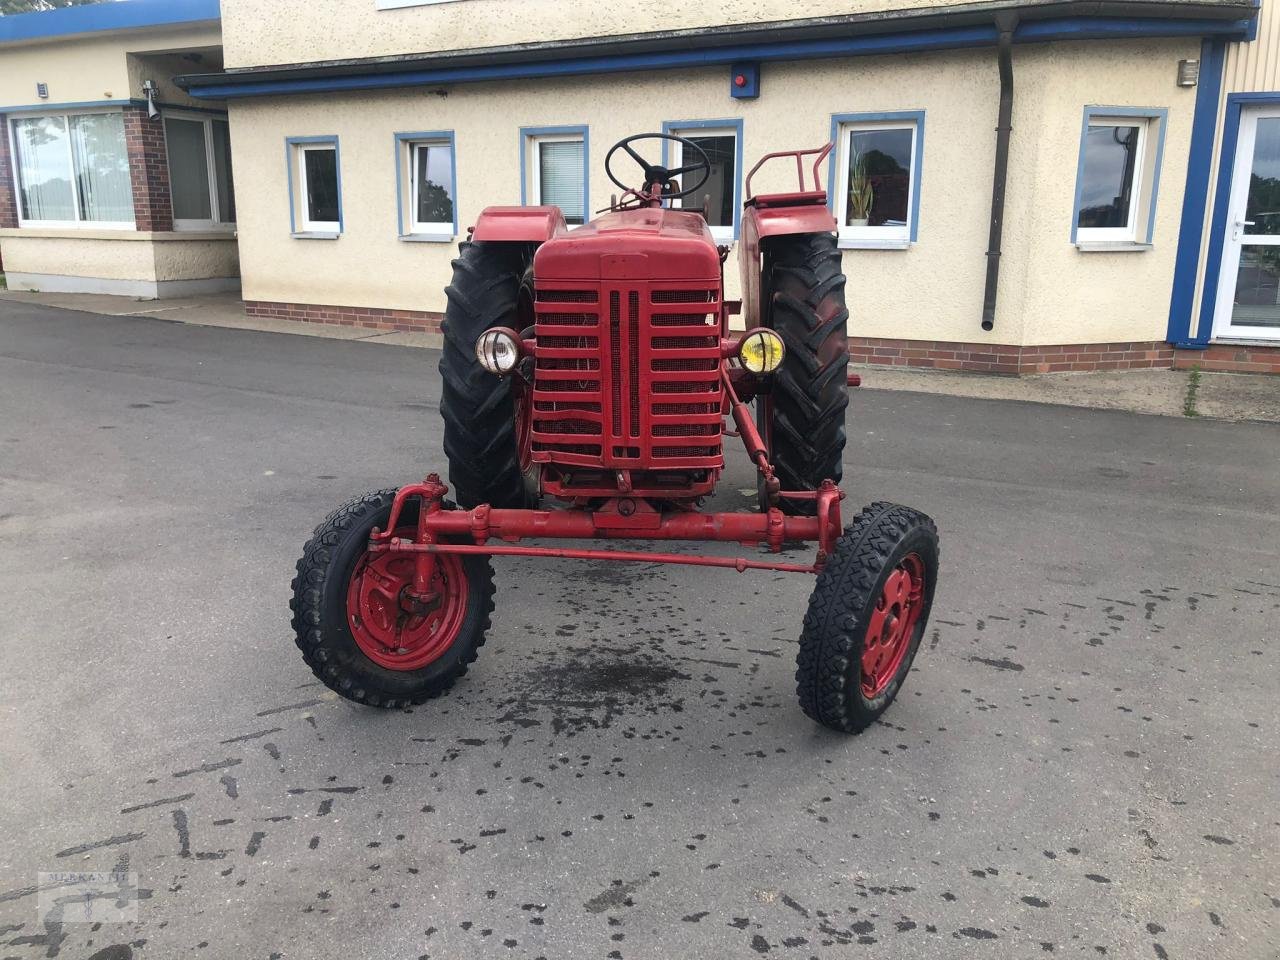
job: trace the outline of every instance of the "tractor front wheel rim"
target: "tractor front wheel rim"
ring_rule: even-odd
[[[447,554],[437,555],[430,590],[432,598],[426,603],[411,597],[416,562],[413,555],[385,552],[373,554],[367,552],[356,562],[347,591],[348,623],[357,646],[370,660],[387,669],[398,671],[418,670],[434,662],[447,652],[461,631],[467,610],[468,588],[460,557]],[[415,531],[405,528],[399,535],[412,539]]]
[[[922,608],[925,586],[925,566],[919,555],[912,553],[903,558],[890,572],[871,612],[864,639],[861,661],[861,688],[864,698],[871,699],[881,694],[892,682],[909,650]]]

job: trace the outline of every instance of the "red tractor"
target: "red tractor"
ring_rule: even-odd
[[[291,606],[298,647],[319,680],[350,701],[390,708],[416,704],[445,692],[475,659],[490,624],[494,590],[491,556],[526,556],[671,563],[818,574],[800,636],[797,676],[800,706],[814,721],[843,732],[860,732],[895,699],[924,634],[936,583],[938,551],[935,523],[913,508],[877,501],[842,526],[840,489],[849,385],[844,275],[818,169],[832,148],[765,155],[748,176],[739,255],[743,302],[725,301],[722,268],[729,250],[714,242],[703,212],[674,206],[707,181],[711,163],[696,143],[666,134],[645,134],[617,142],[606,156],[606,172],[623,193],[600,218],[570,230],[557,207],[486,208],[455,262],[444,323],[441,413],[454,503],[439,476],[355,498],[332,512],[316,530],[298,564]],[[698,508],[722,474],[722,436],[740,436],[758,472],[759,512],[705,512]],[[765,547],[773,554],[749,558],[523,544],[528,540],[711,540]],[[796,192],[751,196],[751,177],[768,159],[794,157],[800,182]],[[633,144],[648,139],[678,140],[685,163],[673,169],[645,160]],[[612,168],[621,151],[643,170],[639,188],[626,188]],[[775,556],[797,541],[817,541],[813,563],[785,562]],[[747,330],[735,339],[728,318],[741,310]],[[805,185],[805,156],[812,157],[813,189]]]

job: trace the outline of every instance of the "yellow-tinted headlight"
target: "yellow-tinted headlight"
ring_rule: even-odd
[[[780,365],[786,351],[782,340],[773,330],[758,328],[746,333],[739,343],[738,356],[743,366],[749,371],[756,374],[773,373]]]

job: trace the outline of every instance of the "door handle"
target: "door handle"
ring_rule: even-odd
[[[1244,220],[1242,219],[1236,221],[1233,233],[1233,239],[1239,239],[1244,232],[1243,228],[1255,225],[1255,221]]]

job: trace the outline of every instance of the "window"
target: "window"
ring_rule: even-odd
[[[122,112],[102,112],[13,118],[10,125],[20,205],[20,226],[72,226],[131,229],[135,226],[131,184]]]
[[[449,241],[457,235],[456,181],[455,177],[453,136],[451,132],[396,134],[397,182],[399,189],[399,234],[402,239]]]
[[[175,115],[166,111],[164,122],[174,223],[175,229],[196,229],[229,226],[235,224],[235,210],[228,122],[220,117]]]
[[[1131,110],[1125,108],[1086,108],[1082,132],[1071,242],[1086,246],[1093,243],[1148,244],[1151,239],[1156,188],[1163,138],[1163,111]]]
[[[289,185],[291,196],[291,230],[295,236],[315,236],[323,238],[335,238],[342,232],[341,184],[338,142],[336,137],[309,137],[287,139],[289,151]]]
[[[685,138],[700,147],[707,156],[711,167],[706,183],[693,194],[674,202],[683,209],[702,210],[705,199],[709,208],[708,223],[714,238],[721,243],[731,243],[736,237],[740,206],[741,121],[725,121],[664,124],[664,132]],[[664,141],[664,166],[675,167],[700,160],[696,153],[685,151],[681,144],[671,141]],[[698,171],[680,175],[681,182],[692,186],[700,176]]]
[[[832,207],[837,219],[840,245],[846,247],[904,247],[915,240],[918,221],[919,183],[923,133],[923,112],[843,115],[833,118],[833,133],[837,147],[833,165]]]
[[[587,127],[521,129],[525,163],[521,165],[525,178],[521,201],[537,205],[552,205],[560,207],[567,223],[571,225],[584,224],[586,217],[588,189],[587,182]]]

